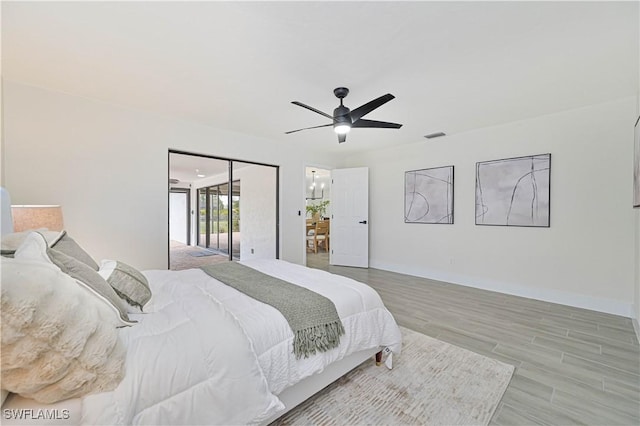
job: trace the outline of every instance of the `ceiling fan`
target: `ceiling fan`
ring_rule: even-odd
[[[343,99],[349,94],[349,89],[344,87],[337,87],[334,91],[335,96],[340,99],[340,105],[335,109],[332,116],[317,109],[297,101],[291,102],[294,104],[312,111],[332,120],[332,123],[328,124],[304,128],[285,132],[287,134],[309,129],[333,126],[335,131],[338,135],[338,140],[341,144],[346,141],[346,136],[349,132],[351,128],[387,128],[398,129],[402,127],[402,124],[363,119],[362,117],[391,100],[395,97],[390,94],[386,94],[375,99],[351,111],[349,108],[343,105]]]

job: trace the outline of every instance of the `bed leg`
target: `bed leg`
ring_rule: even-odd
[[[376,362],[376,366],[380,366],[382,361],[382,351],[380,351],[376,353],[375,358]]]

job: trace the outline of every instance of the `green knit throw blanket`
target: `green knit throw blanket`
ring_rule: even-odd
[[[259,301],[270,305],[280,311],[287,321],[294,334],[293,349],[296,358],[307,357],[314,354],[318,351],[323,352],[339,346],[340,337],[345,331],[334,304],[331,300],[310,290],[271,276],[235,262],[220,263],[201,267],[203,271],[217,280]]]

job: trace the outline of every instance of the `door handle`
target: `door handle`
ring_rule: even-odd
[[[358,222],[361,224],[367,224],[367,220],[363,220],[363,221]]]

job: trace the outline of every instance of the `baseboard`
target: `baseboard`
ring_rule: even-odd
[[[434,271],[428,271],[418,268],[413,268],[402,265],[397,265],[371,260],[370,267],[449,283],[533,299],[607,313],[632,318],[632,304],[610,299],[599,298],[568,292],[550,289],[534,288],[517,284],[500,282]],[[638,333],[638,327],[635,332]]]

